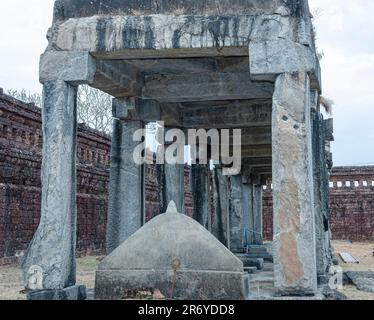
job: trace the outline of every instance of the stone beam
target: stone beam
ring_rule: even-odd
[[[92,86],[105,92],[117,98],[139,96],[140,90],[142,84],[140,74],[140,70],[126,62],[122,61],[107,61],[97,60],[96,65],[96,71],[94,79]]]
[[[213,73],[170,75],[153,75],[145,77],[145,83],[141,97],[147,99],[153,99],[162,102],[177,102],[200,101],[230,100],[241,99],[271,99],[274,89],[273,83],[267,82],[255,82],[251,81],[249,72],[241,73]]]
[[[310,105],[310,87],[308,75],[304,72],[279,75],[277,79],[273,102],[273,171],[274,239],[273,243],[274,257],[275,290],[277,295],[315,295],[317,288],[316,254],[315,243],[315,225],[314,209],[312,153],[311,140]]]
[[[250,140],[255,140],[253,136],[257,134],[255,129],[244,129],[251,127],[265,127],[270,128],[271,122],[271,115],[272,109],[271,100],[235,100],[233,101],[224,101],[208,103],[209,102],[184,103],[180,104],[180,109],[182,113],[183,123],[184,126],[190,128],[207,128],[205,129],[214,128],[233,128],[238,129],[242,128],[244,132],[248,136],[247,140],[242,139],[243,142]],[[258,128],[258,135],[262,134],[261,139],[270,143],[269,134]]]

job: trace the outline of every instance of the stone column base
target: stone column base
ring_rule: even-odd
[[[86,300],[87,296],[86,291],[86,287],[83,285],[76,285],[67,288],[56,290],[50,290],[30,291],[27,295],[27,299],[30,300],[73,300],[71,301],[78,300]]]

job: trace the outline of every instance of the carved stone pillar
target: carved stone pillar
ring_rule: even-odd
[[[273,189],[274,211],[274,265],[275,287],[277,295],[312,295],[316,293],[317,283],[315,237],[315,227],[313,181],[312,150],[311,143],[310,110],[310,85],[307,73],[299,73],[281,74],[276,81],[273,102],[272,138],[273,152]]]

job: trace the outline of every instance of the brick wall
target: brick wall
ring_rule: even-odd
[[[40,218],[41,188],[40,172],[42,156],[42,140],[41,117],[40,109],[33,105],[23,103],[3,94],[0,90],[0,264],[13,263],[21,253],[26,250],[39,223]],[[106,222],[107,218],[110,151],[110,137],[79,124],[78,131],[77,160],[77,207],[78,211],[77,226],[77,253],[82,254],[103,252],[105,245]],[[158,213],[158,192],[155,166],[148,166],[146,184],[146,217],[147,221]],[[188,179],[189,171],[187,166],[185,170],[186,190],[186,210],[188,214],[192,214],[191,196]]]
[[[332,236],[334,240],[369,241],[374,241],[374,166],[363,166],[361,167],[337,167],[333,168],[330,180],[330,200],[331,226]],[[264,235],[267,240],[271,240],[273,232],[272,219],[272,200],[271,187],[269,184],[264,191],[263,199],[264,215]]]

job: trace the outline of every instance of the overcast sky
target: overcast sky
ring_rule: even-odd
[[[349,165],[374,164],[374,123],[374,20],[372,16],[374,9],[374,0],[309,0],[311,10],[316,16],[317,37],[319,50],[324,52],[324,57],[322,61],[323,83],[324,95],[334,100],[335,141],[333,147],[335,165]],[[13,89],[25,89],[32,92],[41,92],[41,87],[38,82],[38,61],[47,44],[45,35],[51,24],[52,16],[53,0],[18,0],[6,1],[2,0],[0,4],[0,86],[6,90]]]

